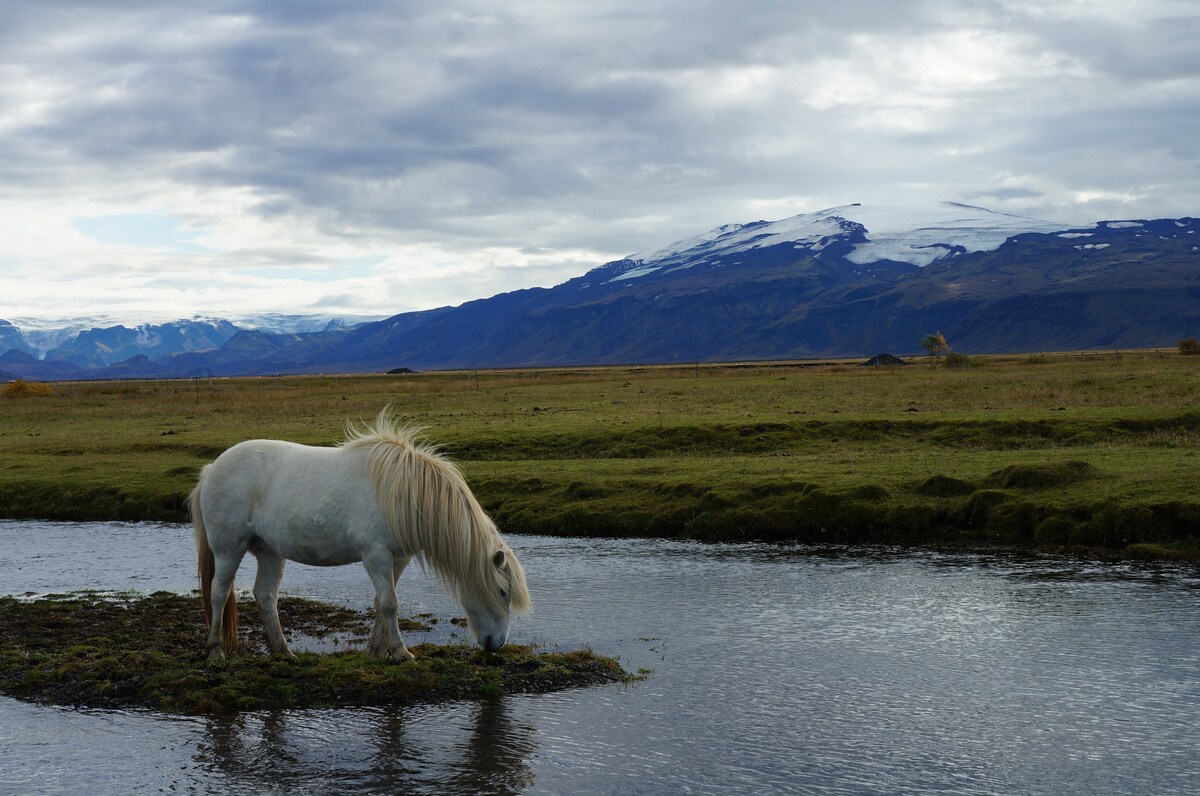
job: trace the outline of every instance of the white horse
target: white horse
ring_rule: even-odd
[[[271,651],[291,656],[278,619],[277,595],[286,559],[320,567],[362,562],[374,586],[376,615],[369,637],[368,650],[378,657],[411,661],[398,629],[396,582],[415,555],[461,603],[478,644],[491,652],[506,642],[510,613],[525,613],[531,606],[522,566],[472,494],[458,468],[435,448],[417,439],[417,430],[397,424],[386,407],[373,424],[361,429],[347,426],[347,440],[336,448],[314,447],[276,440],[252,440],[236,444],[204,468],[190,498],[208,637],[206,647],[208,658],[220,657],[236,643],[237,612],[232,580],[246,552],[258,559],[254,590]]]

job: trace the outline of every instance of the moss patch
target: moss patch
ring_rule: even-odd
[[[975,492],[978,488],[976,484],[965,480],[942,474],[934,474],[921,483],[916,489],[919,494],[936,497],[947,497],[969,495]]]
[[[166,593],[135,597],[79,593],[32,600],[0,597],[0,693],[17,698],[54,704],[108,708],[146,708],[188,714],[254,710],[391,704],[491,697],[511,693],[543,692],[640,679],[624,671],[615,661],[588,650],[545,654],[526,646],[508,645],[495,654],[464,645],[421,644],[410,648],[417,660],[406,663],[382,662],[357,649],[329,654],[300,653],[293,659],[262,654],[256,608],[250,602],[243,605],[242,651],[222,661],[208,662],[203,659],[203,631],[198,598]],[[308,600],[284,599],[279,607],[284,627],[324,641],[356,643],[367,628],[367,618],[353,611]],[[416,621],[408,629],[427,627]]]
[[[1011,465],[990,474],[984,481],[988,486],[1006,488],[1040,489],[1077,483],[1098,476],[1097,468],[1087,462],[1079,460],[1070,460],[1064,462],[1019,464]]]

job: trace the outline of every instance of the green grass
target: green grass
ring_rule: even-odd
[[[0,515],[9,517],[185,520],[185,498],[200,467],[229,445],[255,436],[326,445],[341,440],[344,421],[371,419],[386,403],[422,426],[460,462],[479,498],[507,532],[936,545],[1004,545],[1097,548],[1108,554],[1191,556],[1200,519],[1196,451],[1200,436],[1200,363],[1174,354],[1140,353],[972,357],[973,368],[862,368],[840,362],[807,367],[792,363],[664,368],[584,368],[559,370],[54,385],[54,394],[0,397]]]
[[[8,597],[0,598],[0,692],[17,698],[65,705],[110,708],[146,708],[188,714],[257,710],[391,704],[493,697],[509,693],[542,692],[606,683],[630,682],[643,677],[625,672],[615,661],[586,650],[567,652],[538,652],[527,646],[507,645],[494,654],[462,645],[421,644],[411,648],[416,660],[403,663],[381,661],[361,652],[361,644],[333,654],[302,653],[292,659],[264,654],[258,640],[262,634],[253,602],[240,606],[247,621],[240,638],[243,649],[223,660],[206,662],[199,598],[163,593],[146,596],[107,596],[91,593],[78,593],[31,601]],[[349,610],[306,600],[285,597],[279,608],[285,625],[317,638],[357,639],[366,633],[366,617]]]

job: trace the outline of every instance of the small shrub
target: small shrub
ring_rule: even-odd
[[[54,394],[53,388],[45,384],[34,382],[27,382],[23,379],[17,379],[6,384],[3,390],[3,394],[7,397],[11,398],[26,397],[41,397],[50,396]]]
[[[1193,355],[1200,354],[1200,343],[1195,336],[1184,339],[1179,342],[1178,347],[1179,353],[1183,355]]]
[[[950,367],[963,368],[970,367],[974,364],[968,355],[952,351],[945,354],[943,358],[943,363],[945,367]]]

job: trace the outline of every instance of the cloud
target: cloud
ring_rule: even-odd
[[[159,309],[166,314],[219,313],[224,303],[284,312],[323,301],[380,314],[460,302],[503,290],[561,281],[609,259],[663,245],[723,223],[780,217],[852,201],[896,204],[995,200],[994,209],[1079,223],[1105,218],[1195,215],[1200,204],[1200,171],[1191,134],[1200,119],[1200,16],[1188,2],[1146,0],[1132,15],[1126,2],[978,2],[853,0],[835,4],[640,2],[553,3],[265,2],[167,4],[118,0],[111,3],[20,4],[0,10],[0,216],[16,231],[0,240],[0,265],[6,284],[0,315],[70,314],[98,304]],[[152,291],[133,278],[148,271],[170,279]],[[116,219],[141,219],[121,237],[111,233]]]

